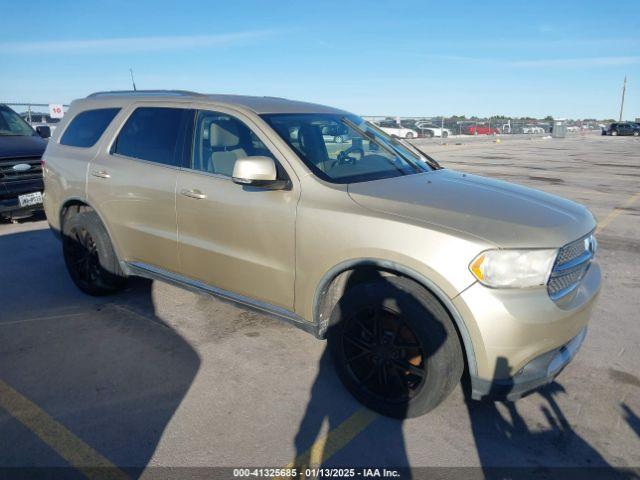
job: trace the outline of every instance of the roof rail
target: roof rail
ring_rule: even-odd
[[[183,90],[122,90],[118,91],[101,91],[90,94],[85,98],[90,98],[114,96],[131,95],[131,96],[138,95],[144,96],[147,95],[188,96],[203,96],[202,94],[195,92]]]

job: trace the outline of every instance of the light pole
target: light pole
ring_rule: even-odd
[[[134,91],[138,90],[136,89],[136,85],[135,83],[132,69],[131,68],[129,69],[132,83],[133,89]]]
[[[622,122],[623,118],[623,112],[625,95],[627,79],[626,75],[625,75],[622,92],[621,106],[620,109],[619,122]]]

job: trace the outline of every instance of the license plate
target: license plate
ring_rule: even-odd
[[[42,204],[43,203],[42,192],[35,192],[33,193],[25,194],[18,197],[20,207],[24,207]]]

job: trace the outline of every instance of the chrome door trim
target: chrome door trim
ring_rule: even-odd
[[[316,325],[304,319],[295,313],[289,310],[231,292],[176,274],[142,262],[126,262],[126,269],[129,274],[166,282],[195,292],[208,294],[216,297],[223,301],[268,315],[291,324],[319,338],[318,330]]]

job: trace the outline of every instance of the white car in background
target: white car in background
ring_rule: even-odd
[[[403,127],[397,124],[393,124],[389,122],[381,122],[379,123],[373,123],[379,128],[386,133],[390,135],[394,135],[403,138],[407,139],[418,138],[418,132],[415,130]]]
[[[446,138],[452,134],[451,130],[433,124],[428,122],[417,122],[415,125],[418,130],[426,137],[439,137]]]
[[[544,134],[545,130],[541,127],[533,125],[528,125],[523,127],[523,133],[526,134]]]

